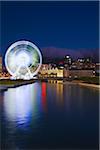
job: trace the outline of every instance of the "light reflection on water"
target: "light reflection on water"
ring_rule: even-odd
[[[14,89],[9,89],[9,91],[5,93],[4,98],[4,106],[6,114],[6,118],[7,116],[8,120],[13,121],[17,120],[19,124],[20,122],[20,121],[24,123],[27,122],[31,114],[32,108],[34,112],[35,107],[34,109],[35,101],[35,94],[37,93],[33,92],[32,91],[30,86],[23,87],[25,86],[21,87]],[[33,90],[35,91],[34,87],[33,85]],[[33,104],[34,102],[34,106]]]
[[[7,120],[11,121],[15,121],[19,124],[24,124],[29,121],[30,118],[35,115],[36,117],[36,114],[39,118],[41,115],[41,111],[47,111],[46,104],[46,83],[42,83],[42,86],[41,86],[37,83],[35,83],[30,85],[24,86],[23,86],[13,89],[12,88],[5,92],[4,99],[4,108]],[[42,91],[41,89],[42,87]]]
[[[98,141],[97,142],[98,136],[97,132],[98,130],[98,91],[74,85],[63,84],[62,82],[50,81],[49,80],[49,84],[44,82],[40,83],[39,82],[32,84],[15,88],[11,88],[5,92],[0,95],[1,100],[0,106],[2,109],[1,113],[2,115],[1,119],[2,125],[2,147],[6,149],[8,148],[14,150],[17,148],[25,149],[24,148],[30,149],[37,148],[72,148],[75,146],[81,146],[81,148],[96,148]],[[77,135],[77,138],[74,136]]]

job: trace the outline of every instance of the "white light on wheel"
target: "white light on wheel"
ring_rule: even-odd
[[[8,71],[13,77],[21,78],[25,78],[27,76],[33,77],[34,76],[37,74],[41,66],[42,62],[42,58],[39,48],[31,42],[27,41],[20,41],[16,42],[9,47],[6,53],[5,58],[5,64]]]

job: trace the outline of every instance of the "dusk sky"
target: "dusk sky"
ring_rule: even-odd
[[[11,1],[13,2],[1,2],[1,33],[0,54],[4,54],[8,47],[17,40],[24,39],[34,42],[36,45],[40,47],[40,49],[49,47],[62,48],[62,52],[64,48],[69,49],[73,49],[76,51],[81,48],[88,49],[98,49],[99,47],[98,43],[99,41],[99,9],[98,2],[94,1],[90,2],[85,1],[81,2],[82,1],[76,2],[67,2],[69,1],[63,2],[31,2],[33,1],[27,2],[18,2]]]

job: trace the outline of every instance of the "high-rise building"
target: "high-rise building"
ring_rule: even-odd
[[[64,63],[70,65],[71,65],[72,61],[71,57],[68,55],[66,55],[64,59]]]

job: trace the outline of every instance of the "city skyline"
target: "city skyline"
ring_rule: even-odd
[[[1,149],[18,150],[18,149],[25,150],[33,150],[37,149],[40,150],[65,150],[84,150],[99,150],[99,99],[100,81],[99,44],[99,1],[95,0],[87,1],[32,1],[17,0],[8,1],[0,0],[1,15],[0,32],[1,37],[0,44],[0,108],[1,145]]]

